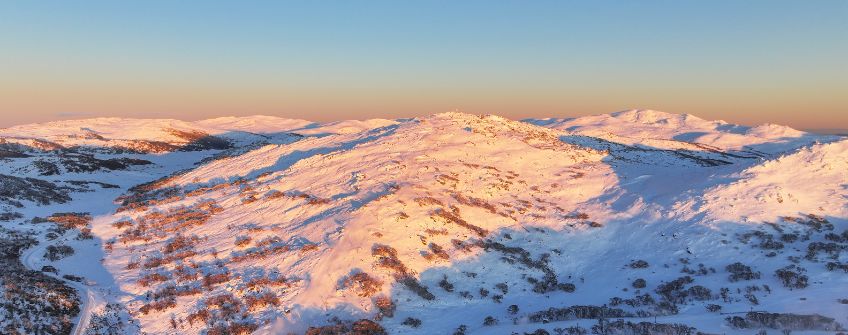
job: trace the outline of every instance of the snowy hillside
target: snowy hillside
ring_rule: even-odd
[[[6,262],[39,275],[2,278],[6,309],[0,313],[0,326],[7,333],[30,333],[50,328],[56,333],[105,334],[386,334],[751,334],[760,329],[818,334],[843,332],[848,320],[848,139],[815,135],[776,125],[749,127],[654,111],[637,110],[581,118],[514,121],[500,117],[447,113],[409,119],[317,123],[260,116],[197,121],[109,119],[65,121],[0,129],[0,240],[7,252]],[[11,298],[33,285],[55,292],[51,301]],[[59,314],[47,306],[66,306]]]
[[[529,119],[525,121],[533,124],[566,131],[571,134],[595,137],[623,144],[647,146],[666,149],[686,149],[706,151],[719,150],[754,155],[763,155],[781,153],[822,139],[822,136],[803,132],[784,126],[769,124],[752,127],[736,125],[721,121],[707,121],[689,114],[672,114],[650,110],[629,110],[615,113],[568,119]]]

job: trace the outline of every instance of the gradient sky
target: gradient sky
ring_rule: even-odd
[[[649,108],[744,124],[779,123],[801,128],[848,128],[848,1],[795,0],[731,1],[233,1],[32,1],[0,1],[0,127],[23,123],[102,116],[166,117],[190,120],[229,115],[265,114],[319,121],[377,117],[396,118],[455,110],[512,117],[565,117],[612,112],[632,108]]]

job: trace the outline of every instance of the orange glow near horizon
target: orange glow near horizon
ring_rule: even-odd
[[[634,108],[654,109],[671,113],[687,113],[709,120],[724,120],[728,122],[749,125],[768,123],[784,124],[800,129],[848,128],[848,113],[842,112],[848,104],[848,99],[833,92],[808,92],[802,93],[764,92],[759,96],[730,92],[688,94],[673,91],[670,98],[659,92],[644,90],[620,92],[565,91],[561,93],[541,90],[534,91],[478,90],[471,88],[454,91],[443,89],[412,91],[400,89],[309,89],[297,90],[226,87],[190,87],[143,85],[82,85],[76,86],[62,85],[40,86],[34,84],[0,88],[1,128],[23,123],[96,117],[169,118],[195,120],[225,116],[267,115],[316,121],[329,121],[349,119],[412,117],[454,110],[477,114],[498,114],[513,119],[555,117],[571,117],[607,113]]]
[[[195,120],[223,116],[267,115],[321,121],[349,119],[410,117],[455,110],[478,114],[496,114],[511,118],[575,117],[637,108],[692,114],[702,118],[749,125],[776,123],[800,129],[848,128],[848,2],[751,1],[669,2],[508,2],[472,1],[447,5],[428,2],[336,2],[331,5],[308,2],[270,2],[248,6],[238,3],[193,4],[154,0],[141,3],[120,2],[32,4],[0,3],[0,47],[0,127],[62,119],[106,116]]]

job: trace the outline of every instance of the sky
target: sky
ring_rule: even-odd
[[[681,1],[411,1],[32,1],[0,1],[0,127],[33,122],[106,116],[191,119],[262,114],[318,121],[407,117],[456,110],[478,114],[496,114],[516,119],[531,117],[570,117],[605,113],[634,108],[646,108],[744,124],[779,123],[802,129],[848,127],[848,0]]]

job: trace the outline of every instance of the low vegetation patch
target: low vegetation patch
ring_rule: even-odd
[[[812,330],[835,331],[840,331],[844,330],[841,325],[832,318],[823,316],[817,314],[807,315],[803,315],[788,313],[747,312],[744,317],[737,316],[727,317],[725,320],[731,327],[739,329],[758,329],[765,328],[787,330]]]

